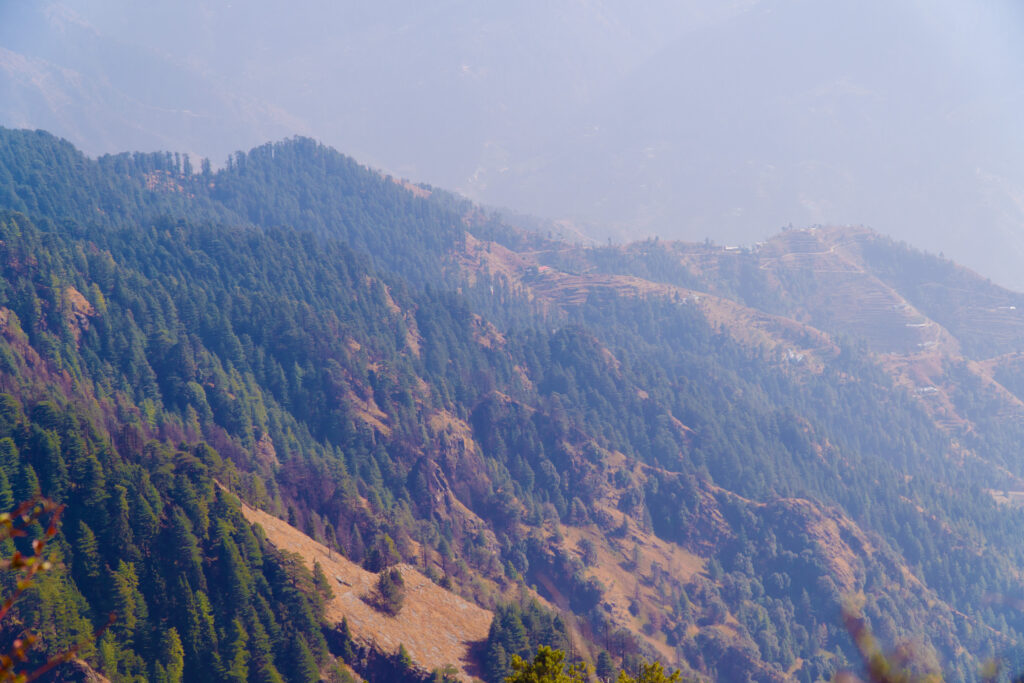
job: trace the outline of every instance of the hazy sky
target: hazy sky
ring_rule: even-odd
[[[0,124],[48,128],[92,154],[129,149],[174,149],[222,161],[230,151],[295,134],[311,135],[376,168],[463,192],[475,200],[584,224],[598,237],[648,236],[749,244],[789,224],[865,224],[934,252],[941,251],[1005,284],[1024,290],[1024,6],[1016,0],[721,0],[628,2],[588,0],[329,2],[325,1],[205,3],[194,0],[0,0]]]

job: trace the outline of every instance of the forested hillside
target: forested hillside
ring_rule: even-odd
[[[839,616],[843,604],[857,605],[882,643],[913,642],[923,665],[941,666],[949,680],[972,680],[992,657],[1014,672],[1024,630],[1022,511],[1011,503],[1022,488],[1018,297],[950,264],[862,230],[790,231],[753,251],[655,242],[590,250],[518,230],[451,195],[386,178],[310,140],[296,139],[237,154],[218,172],[169,154],[87,158],[47,133],[0,130],[0,501],[6,508],[36,491],[68,506],[54,547],[57,568],[22,601],[7,634],[29,625],[44,633],[39,660],[89,636],[114,610],[119,619],[81,655],[111,680],[309,681],[361,674],[424,680],[430,673],[406,655],[372,667],[323,611],[331,584],[247,523],[232,493],[373,572],[404,562],[496,615],[489,637],[452,671],[501,681],[513,657],[550,644],[613,671],[653,657],[697,680],[813,681],[856,665],[856,649]]]

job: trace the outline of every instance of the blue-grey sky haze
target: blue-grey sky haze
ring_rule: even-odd
[[[787,225],[864,224],[933,252],[941,252],[1005,284],[1024,291],[1024,4],[1013,0],[650,0],[588,0],[328,2],[324,0],[208,2],[193,0],[0,0],[0,125],[48,129],[93,154],[133,149],[186,151],[221,163],[231,151],[297,134],[309,135],[386,172],[459,191],[477,201],[572,222],[598,239],[648,237],[752,243]]]

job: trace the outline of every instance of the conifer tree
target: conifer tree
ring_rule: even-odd
[[[171,627],[163,632],[160,639],[161,665],[164,671],[166,683],[182,683],[184,674],[184,650],[178,633],[175,628]]]
[[[34,469],[27,461],[21,461],[17,474],[13,483],[13,492],[16,500],[25,501],[30,500],[40,493],[40,487],[38,478]]]
[[[681,683],[681,673],[677,670],[668,675],[664,670],[663,666],[659,661],[642,663],[635,678],[623,671],[619,673],[619,676],[616,683]]]
[[[319,669],[315,658],[305,638],[301,635],[296,635],[292,642],[291,649],[291,659],[292,665],[288,673],[288,679],[294,683],[316,683],[320,679]]]
[[[252,577],[233,539],[226,534],[222,537],[218,554],[221,565],[222,585],[223,594],[230,609],[237,612],[243,610],[250,602],[252,590]]]
[[[231,623],[227,637],[226,666],[226,679],[232,683],[244,683],[248,680],[250,655],[247,648],[248,638],[246,631],[240,619],[236,617]]]
[[[353,645],[354,643],[349,625],[345,616],[342,621],[338,629],[340,642],[340,657],[347,663],[353,663],[355,659],[355,651]]]
[[[78,497],[84,513],[94,515],[89,519],[95,519],[95,513],[101,509],[104,501],[108,494],[102,465],[94,454],[86,454],[72,462],[71,472]]]
[[[318,561],[314,561],[313,578],[317,591],[322,597],[322,599],[328,601],[334,598],[334,593],[329,580],[323,569],[322,565]]]
[[[586,683],[589,678],[589,667],[583,662],[566,666],[564,652],[541,645],[532,661],[526,661],[516,655],[511,662],[512,674],[506,679],[506,683]]]
[[[130,641],[135,637],[137,629],[146,621],[147,611],[145,601],[139,589],[139,581],[134,564],[121,560],[116,571],[111,572],[110,580],[111,592],[111,603],[117,618],[116,625],[113,630],[119,634],[124,641]]]
[[[206,581],[202,566],[202,561],[198,540],[192,531],[192,524],[179,506],[172,506],[170,517],[170,528],[168,532],[169,540],[170,554],[175,567],[190,584],[200,590],[206,589]]]
[[[118,550],[117,556],[131,560],[137,555],[138,551],[134,544],[134,534],[132,530],[131,511],[128,502],[128,490],[123,484],[117,484],[114,488],[113,494],[109,502],[110,507],[108,539],[108,546]]]
[[[595,670],[596,676],[606,683],[610,683],[616,673],[613,659],[607,650],[602,650],[597,659]]]
[[[284,683],[286,682],[272,662],[267,662],[261,666],[256,675],[255,678],[256,683]]]
[[[379,574],[376,586],[376,594],[377,602],[381,610],[392,616],[398,615],[403,605],[405,597],[405,582],[400,571],[396,568],[383,569]]]
[[[98,547],[98,542],[95,535],[84,520],[79,520],[73,546],[74,555],[73,571],[76,581],[87,595],[98,589],[103,566]]]
[[[502,644],[496,640],[489,640],[484,656],[483,664],[486,680],[491,681],[502,681],[511,672],[508,656]]]
[[[0,466],[0,510],[9,510],[13,509],[15,500],[11,485],[4,468]]]
[[[186,678],[191,681],[213,681],[221,669],[217,634],[210,603],[203,591],[192,591],[184,577],[179,577],[178,591],[181,595],[185,621],[182,641],[186,654]]]

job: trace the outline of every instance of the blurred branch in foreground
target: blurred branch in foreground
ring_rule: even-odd
[[[48,543],[56,536],[64,506],[38,496],[21,503],[12,512],[0,514],[0,542],[27,538],[36,524],[42,527],[42,533],[30,542],[31,554],[25,554],[16,548],[8,558],[0,559],[0,568],[17,573],[17,580],[11,593],[5,597],[0,605],[0,623],[6,618],[19,599],[33,584],[37,576],[51,569],[53,565],[44,553]],[[18,671],[30,660],[30,651],[39,638],[28,630],[8,644],[0,646],[0,682],[31,683],[61,664],[73,660],[84,643],[80,643],[52,657],[45,662],[27,671]],[[94,639],[113,622],[115,615],[111,614],[107,624],[94,634]]]

